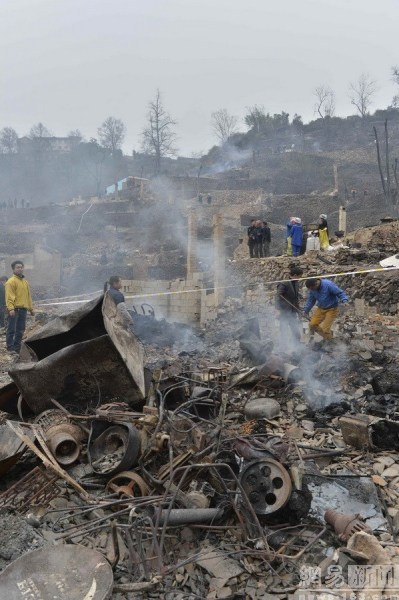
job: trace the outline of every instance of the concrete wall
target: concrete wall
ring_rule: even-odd
[[[26,254],[10,255],[3,257],[0,261],[0,274],[11,275],[11,263],[15,260],[21,260],[25,266],[25,274],[30,283],[34,287],[42,287],[46,288],[59,287],[61,283],[62,263],[62,258],[60,253],[54,251],[50,251],[44,248],[39,245],[35,245],[34,252]]]
[[[60,252],[50,251],[38,245],[35,245],[33,257],[33,267],[31,273],[31,282],[33,286],[47,287],[60,286],[61,282],[62,264],[62,258]]]
[[[180,279],[168,282],[163,280],[155,281],[122,280],[123,286],[122,290],[126,298],[126,304],[130,307],[134,305],[139,313],[141,313],[141,305],[147,303],[154,307],[156,317],[187,324],[194,323],[199,323],[201,319],[201,307],[203,280],[203,273],[194,273],[188,280]]]

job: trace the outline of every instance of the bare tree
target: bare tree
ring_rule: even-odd
[[[36,161],[39,163],[42,161],[44,154],[51,150],[51,143],[49,139],[53,134],[41,121],[31,127],[28,137],[34,142],[31,148],[32,155],[34,156]],[[39,178],[39,170],[35,175],[35,177]]]
[[[29,137],[33,139],[33,138],[37,138],[52,137],[52,132],[42,123],[40,122],[35,125],[32,126],[29,133]]]
[[[78,137],[82,141],[84,140],[84,136],[82,132],[78,129],[76,129],[68,132],[67,137]]]
[[[211,118],[211,126],[214,133],[216,137],[222,145],[227,142],[228,138],[237,131],[238,118],[233,115],[228,113],[227,109],[223,108],[216,111],[212,113]]]
[[[126,131],[125,125],[121,120],[111,116],[106,119],[98,129],[98,135],[101,143],[103,147],[109,149],[114,154],[116,150],[120,149],[123,143],[125,137]]]
[[[399,66],[393,66],[392,69],[392,79],[398,86],[399,84]],[[397,108],[399,108],[399,94],[395,94],[392,101],[392,107]]]
[[[103,187],[103,176],[104,166],[110,151],[99,144],[95,138],[91,138],[86,144],[82,145],[83,155],[82,163],[91,176],[96,187],[96,192],[97,196],[101,196]]]
[[[329,86],[325,85],[321,85],[316,87],[314,91],[314,95],[316,98],[315,107],[314,111],[323,119],[327,117],[333,117],[335,113],[335,94],[333,90]]]
[[[0,152],[7,154],[13,154],[17,152],[17,145],[18,137],[17,133],[13,128],[9,127],[4,127],[0,132]]]
[[[375,126],[373,128],[375,138],[377,155],[377,160],[384,197],[388,207],[391,207],[395,211],[396,215],[398,211],[397,206],[397,200],[399,188],[397,172],[398,164],[398,160],[396,157],[391,165],[390,158],[389,138],[388,129],[388,120],[386,119],[384,124],[385,138],[385,173],[384,175],[382,164],[380,146],[377,130]],[[391,187],[391,168],[395,182],[395,187]]]
[[[155,170],[157,174],[161,170],[161,159],[166,156],[172,156],[176,154],[176,149],[174,145],[176,138],[173,127],[177,123],[164,108],[161,95],[159,88],[156,92],[155,99],[149,103],[149,109],[147,117],[147,125],[142,134],[142,142],[143,150],[155,157]]]
[[[373,97],[376,91],[376,84],[367,73],[363,73],[356,82],[350,82],[350,93],[349,95],[352,105],[354,105],[359,112],[362,118],[366,116],[373,101]]]

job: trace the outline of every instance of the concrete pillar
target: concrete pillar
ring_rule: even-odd
[[[224,235],[223,214],[214,214],[212,223],[213,229],[214,260],[214,275],[215,297],[215,306],[219,306],[224,301],[225,295],[226,274],[225,273],[226,264],[225,257],[225,244]]]
[[[339,209],[339,223],[338,227],[339,231],[343,231],[345,236],[346,234],[346,208],[342,206],[340,206]]]
[[[187,272],[186,276],[188,280],[197,270],[197,216],[196,211],[190,210],[188,217],[188,232],[187,255]]]

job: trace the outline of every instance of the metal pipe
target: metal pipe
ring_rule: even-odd
[[[173,509],[169,510],[161,509],[159,516],[159,524],[162,525],[166,522],[169,526],[180,525],[210,523],[215,520],[222,518],[224,513],[223,509],[217,508],[209,508],[201,509],[196,508],[192,509]],[[157,510],[154,514],[153,520],[158,517]]]

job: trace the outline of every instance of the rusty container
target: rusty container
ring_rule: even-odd
[[[346,541],[355,533],[360,531],[371,533],[371,529],[361,518],[359,514],[351,514],[347,515],[339,513],[332,509],[328,509],[325,513],[324,517],[327,523],[334,528],[335,532],[341,541]]]
[[[81,444],[84,434],[82,429],[77,425],[71,422],[67,415],[63,411],[56,409],[50,409],[42,413],[35,419],[35,423],[40,426],[43,431],[45,439],[50,451],[59,464],[66,466],[73,464],[79,457],[81,450]]]

